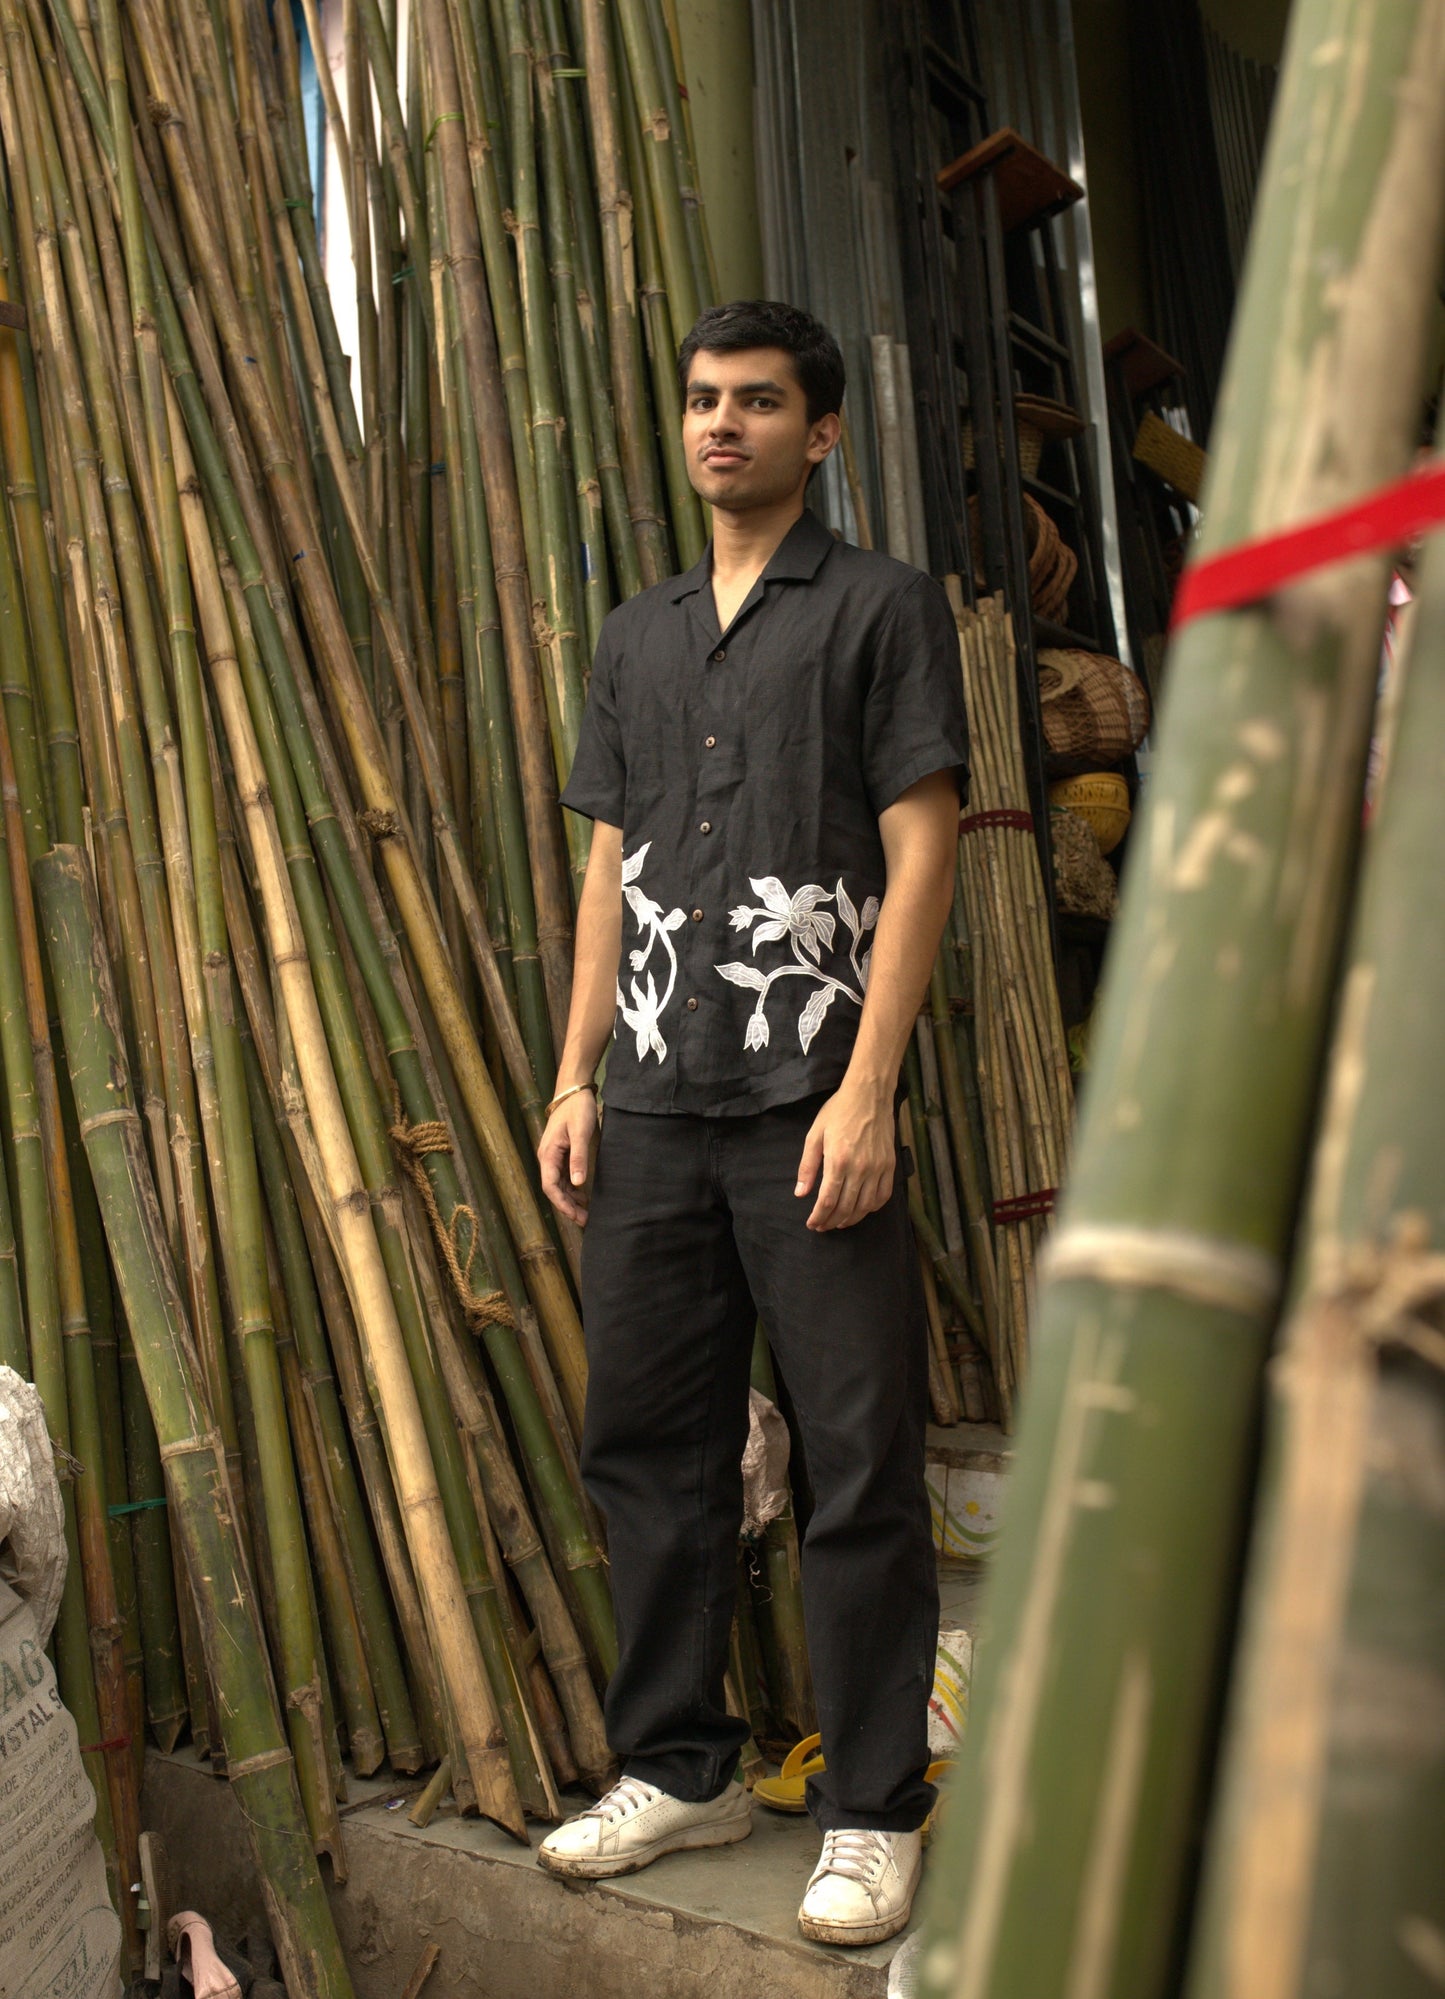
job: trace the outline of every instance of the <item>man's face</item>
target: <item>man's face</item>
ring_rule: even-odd
[[[795,374],[791,357],[782,349],[760,348],[730,353],[699,351],[691,362],[683,421],[683,439],[690,481],[703,499],[723,511],[742,512],[783,503],[799,493],[813,467],[829,454],[839,434],[839,418],[832,413],[810,424],[804,394]]]

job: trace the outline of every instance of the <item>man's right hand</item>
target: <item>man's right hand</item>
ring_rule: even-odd
[[[558,1213],[581,1228],[586,1225],[590,1176],[594,1164],[600,1119],[596,1095],[591,1089],[579,1091],[557,1107],[546,1124],[538,1148],[542,1189]]]

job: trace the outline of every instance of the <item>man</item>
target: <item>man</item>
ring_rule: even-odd
[[[688,474],[713,511],[714,541],[694,569],[618,607],[603,626],[579,748],[562,802],[596,821],[579,914],[569,1030],[539,1154],[545,1192],[560,1212],[586,1228],[581,1291],[590,1370],[582,1472],[607,1525],[621,1659],[607,1691],[606,1725],[624,1775],[612,1792],[543,1841],[543,1865],[585,1879],[633,1871],[665,1852],[745,1838],[751,1805],[733,1775],[747,1728],[724,1709],[754,1327],[760,1315],[795,1407],[815,1502],[802,1547],[804,1605],[826,1769],[808,1788],[825,1844],[798,1917],[805,1935],[834,1945],[878,1942],[905,1926],[919,1874],[937,1595],[924,1471],[927,1335],[895,1126],[899,1069],[950,904],[966,737],[955,627],[941,588],[916,569],[835,541],[803,505],[808,479],[838,441],[845,369],[833,336],[800,310],[755,301],[704,312],[679,355]],[[601,1138],[593,1078],[611,1037]]]

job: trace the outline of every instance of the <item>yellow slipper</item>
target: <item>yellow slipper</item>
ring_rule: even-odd
[[[762,1777],[753,1784],[752,1797],[775,1811],[798,1814],[806,1812],[805,1788],[808,1777],[824,1770],[825,1762],[821,1750],[821,1736],[815,1733],[804,1738],[787,1754],[778,1777]]]
[[[777,1777],[764,1777],[755,1781],[751,1794],[755,1800],[776,1811],[801,1814],[807,1810],[805,1792],[808,1777],[819,1773],[826,1767],[821,1750],[821,1735],[813,1734],[801,1740],[788,1754]],[[945,1758],[929,1763],[924,1780],[936,1784],[952,1766],[953,1759]],[[925,1843],[931,1830],[933,1813],[923,1827]]]

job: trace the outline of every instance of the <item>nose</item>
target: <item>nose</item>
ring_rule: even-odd
[[[729,398],[720,397],[711,417],[708,429],[709,435],[713,437],[735,434],[739,426]]]

